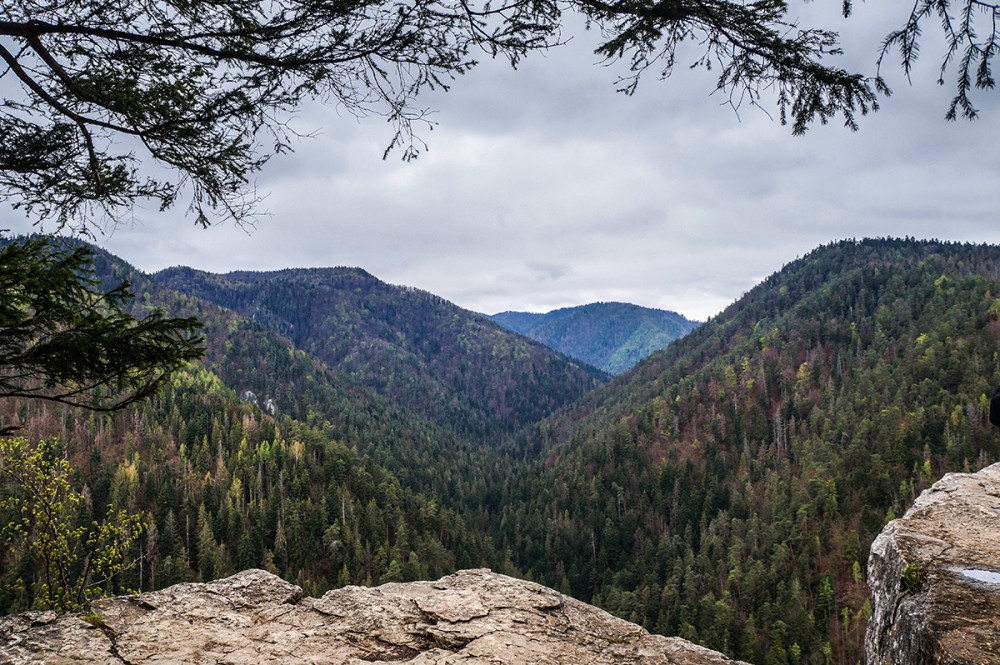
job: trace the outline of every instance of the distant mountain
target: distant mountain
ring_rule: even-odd
[[[463,438],[494,443],[577,399],[606,380],[607,375],[524,338],[439,297],[420,290],[388,284],[357,268],[292,269],[273,272],[236,272],[220,275],[184,268],[170,268],[151,276],[159,285],[223,306],[276,332],[358,385],[366,387]]]
[[[665,348],[669,343],[683,336],[698,326],[700,322],[688,320],[678,313],[618,302],[603,302],[555,310],[544,314],[509,311],[488,316],[493,321],[506,328],[531,338],[554,349],[612,374],[622,373],[655,351]]]
[[[817,249],[774,274],[720,314],[524,435],[522,449],[541,452],[513,472],[494,511],[493,546],[516,553],[512,562],[531,579],[554,586],[664,635],[678,635],[752,663],[813,664],[863,661],[864,626],[871,611],[864,575],[870,544],[887,520],[902,514],[920,490],[947,471],[977,469],[1000,458],[1000,437],[988,422],[989,396],[1000,379],[1000,247],[899,240],[844,241]]]

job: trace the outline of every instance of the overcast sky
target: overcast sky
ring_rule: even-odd
[[[297,122],[320,135],[297,146],[296,153],[275,158],[258,180],[269,214],[252,233],[226,224],[203,231],[178,212],[138,211],[141,222],[110,231],[97,242],[146,272],[181,264],[212,271],[358,265],[385,281],[426,289],[469,309],[489,313],[510,309],[540,311],[598,301],[624,301],[676,311],[701,321],[719,311],[769,274],[821,244],[848,237],[907,236],[1000,243],[1000,108],[993,94],[976,97],[982,118],[972,123],[943,121],[952,87],[935,85],[938,62],[926,54],[909,87],[897,68],[888,73],[895,94],[853,134],[837,123],[797,136],[757,109],[743,108],[737,114],[714,89],[714,73],[680,67],[666,82],[649,75],[631,99],[613,91],[617,70],[598,65],[590,35],[583,34],[555,52],[529,57],[516,72],[500,62],[486,62],[454,83],[451,93],[423,97],[439,125],[424,136],[431,149],[413,163],[381,159],[391,128],[376,117],[358,121],[331,108],[306,108]],[[833,6],[830,26],[846,32],[847,64],[872,72],[880,37],[907,18],[908,2],[892,8],[858,5],[855,16],[843,22]],[[30,224],[7,212],[14,232],[31,231]],[[830,11],[810,4],[801,11]]]

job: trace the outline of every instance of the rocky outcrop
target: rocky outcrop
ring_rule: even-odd
[[[1000,463],[973,474],[949,474],[920,495],[905,516],[890,523],[873,543],[868,566],[868,579],[873,595],[873,615],[868,627],[866,645],[867,665],[1000,665]]]
[[[481,570],[463,571],[434,582],[389,584],[374,588],[348,587],[328,592],[322,598],[303,598],[301,589],[262,570],[249,570],[216,582],[181,584],[160,591],[93,602],[93,614],[87,617],[36,612],[0,618],[0,663],[115,663],[133,665],[160,663],[227,664],[382,664],[544,665],[738,665],[722,655],[680,639],[651,635],[640,627],[540,585]]]

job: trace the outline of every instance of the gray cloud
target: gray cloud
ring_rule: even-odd
[[[895,94],[853,134],[835,123],[796,137],[766,114],[745,105],[736,113],[720,95],[710,95],[715,75],[680,66],[665,83],[649,77],[631,98],[613,92],[619,69],[594,66],[593,36],[584,34],[566,47],[526,60],[516,72],[500,62],[486,62],[455,83],[451,92],[425,98],[439,124],[424,136],[431,148],[414,163],[380,159],[391,129],[376,117],[359,121],[318,105],[303,109],[295,125],[319,134],[271,163],[258,179],[270,213],[252,233],[226,226],[201,231],[178,212],[139,211],[143,224],[117,229],[100,243],[146,271],[181,263],[215,271],[337,265],[360,266],[388,281],[424,288],[476,311],[542,310],[600,300],[620,300],[670,309],[701,319],[717,312],[768,274],[823,243],[846,237],[910,235],[978,242],[1000,242],[1000,199],[995,195],[1000,158],[996,151],[998,105],[994,95],[977,98],[983,117],[977,122],[946,123],[943,118],[951,90],[935,85],[938,61],[925,55],[910,87],[896,69],[889,74]],[[801,5],[804,18],[817,15],[850,31],[844,64],[872,70],[879,40],[900,18],[896,9],[858,3],[855,17],[842,22],[826,2]],[[9,212],[6,226],[25,231],[28,225]]]

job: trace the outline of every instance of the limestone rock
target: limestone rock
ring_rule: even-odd
[[[868,581],[873,595],[873,614],[866,637],[866,659],[869,665],[1000,665],[1000,463],[973,474],[950,473],[921,494],[905,516],[888,524],[872,545],[868,568]]]
[[[91,623],[78,616],[36,612],[0,618],[0,664],[114,663],[128,665],[179,663],[241,665],[275,664],[290,665],[452,664],[473,665],[741,665],[720,654],[679,639],[651,635],[644,629],[542,586],[482,570],[461,571],[437,581],[385,585],[375,588],[348,587],[328,592],[320,599],[302,597],[301,589],[261,570],[247,570],[228,578],[205,584],[181,584],[159,591],[93,602]]]

